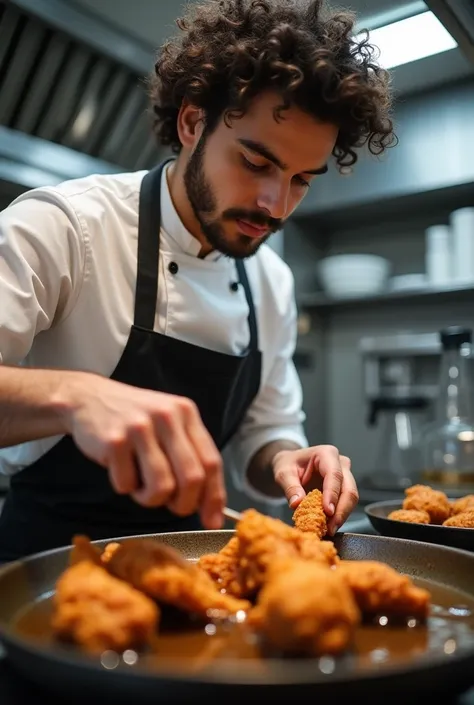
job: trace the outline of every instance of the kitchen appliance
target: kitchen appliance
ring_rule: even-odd
[[[363,359],[364,392],[367,408],[367,426],[379,429],[375,465],[364,483],[381,490],[400,490],[418,481],[419,465],[419,432],[428,420],[432,400],[436,393],[436,387],[426,383],[421,372],[420,360],[424,355],[433,353],[432,337],[413,334],[363,338],[360,343],[360,349]]]
[[[442,351],[439,372],[438,392],[435,419],[423,428],[420,438],[421,464],[421,481],[428,484],[442,485],[447,488],[466,488],[466,492],[474,490],[474,436],[473,393],[471,382],[471,359],[472,331],[468,328],[454,326],[440,331],[439,335]]]
[[[417,458],[419,454],[418,445],[419,433],[424,421],[424,415],[429,403],[427,399],[420,397],[407,397],[396,398],[383,397],[372,402],[369,420],[369,425],[374,426],[378,424],[381,428],[381,441],[379,445],[375,464],[376,472],[373,477],[373,484],[381,488],[392,489],[404,488],[418,481],[416,475],[418,463]]]

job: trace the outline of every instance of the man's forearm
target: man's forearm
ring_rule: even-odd
[[[262,447],[253,457],[249,464],[247,471],[247,478],[250,484],[260,492],[273,498],[279,498],[284,496],[284,492],[274,479],[273,468],[273,462],[275,457],[280,451],[287,450],[297,450],[301,448],[299,444],[286,440],[277,440],[269,443]]]
[[[0,447],[5,447],[67,432],[66,425],[68,390],[82,382],[87,373],[52,370],[32,369],[20,367],[0,366]]]

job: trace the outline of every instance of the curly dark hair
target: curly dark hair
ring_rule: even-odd
[[[389,74],[376,63],[378,49],[370,44],[367,32],[358,40],[354,33],[355,15],[346,11],[323,11],[324,0],[208,0],[201,3],[190,4],[184,16],[176,21],[181,33],[167,41],[162,47],[148,82],[155,131],[161,143],[177,153],[182,149],[177,130],[177,117],[183,99],[204,110],[207,131],[212,131],[222,116],[226,122],[243,115],[254,97],[267,90],[275,90],[283,97],[274,117],[279,119],[283,110],[293,104],[320,120],[337,125],[339,132],[333,154],[340,169],[353,165],[357,160],[356,149],[366,144],[371,153],[379,155],[396,141],[390,114],[391,102]]]

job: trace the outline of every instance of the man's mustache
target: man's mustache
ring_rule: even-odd
[[[250,211],[237,208],[233,208],[225,210],[222,216],[224,220],[242,220],[258,227],[263,227],[268,228],[269,231],[274,232],[282,228],[282,220],[271,218],[258,211]]]

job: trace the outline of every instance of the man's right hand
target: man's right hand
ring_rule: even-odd
[[[226,497],[221,456],[203,423],[196,405],[187,398],[138,388],[88,373],[79,373],[69,380],[64,411],[67,431],[84,454],[108,470],[111,483],[118,494],[130,494],[142,506],[165,506],[180,516],[187,516],[198,510],[203,525],[209,529],[221,528]]]

